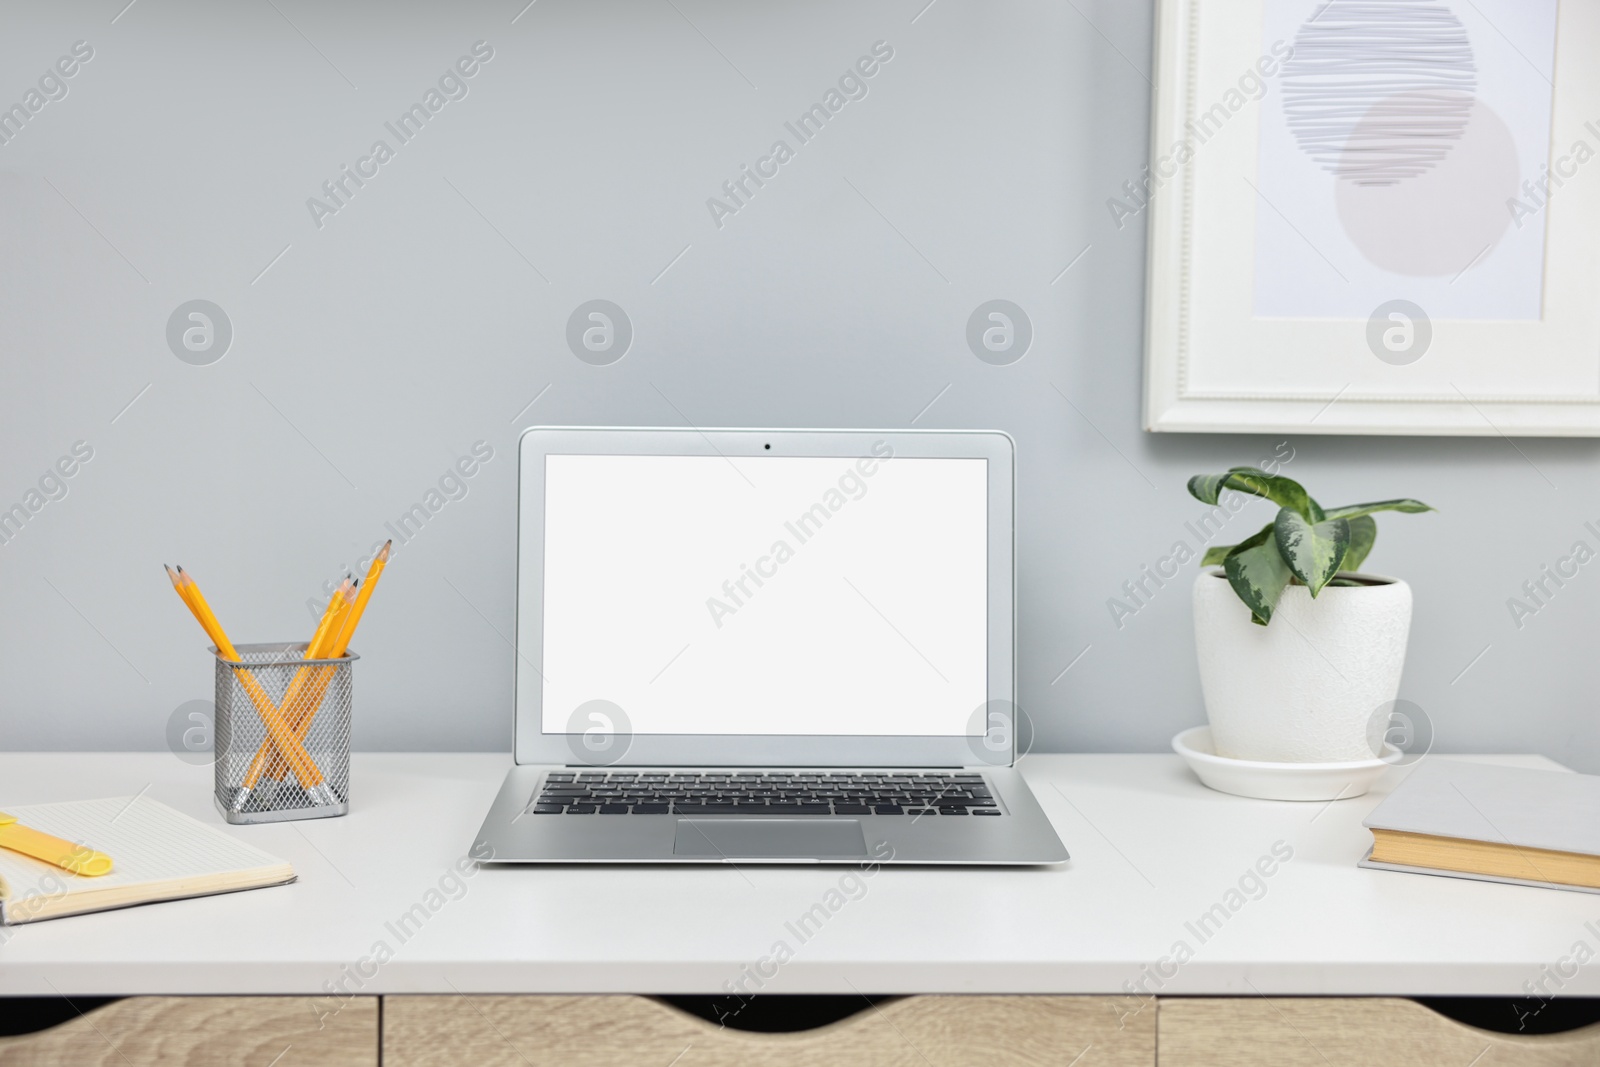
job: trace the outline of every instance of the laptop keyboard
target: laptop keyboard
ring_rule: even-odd
[[[548,815],[672,814],[677,815],[877,815],[1000,816],[1001,812],[982,774],[967,772],[728,772],[574,771],[549,773],[526,813]]]

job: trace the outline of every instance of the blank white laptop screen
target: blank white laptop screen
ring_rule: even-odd
[[[987,473],[984,459],[549,455],[545,466],[542,725],[545,733],[565,733],[575,708],[601,698],[622,707],[635,734],[963,735],[983,732],[987,649]]]

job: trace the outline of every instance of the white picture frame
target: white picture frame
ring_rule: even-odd
[[[1537,116],[1541,90],[1548,107],[1548,128],[1527,122],[1507,127],[1522,143],[1519,172],[1532,142],[1563,178],[1546,198],[1517,190],[1523,207],[1538,202],[1532,218],[1506,204],[1507,218],[1520,223],[1454,280],[1407,277],[1393,286],[1396,299],[1415,288],[1457,309],[1438,317],[1375,306],[1371,315],[1325,313],[1318,304],[1355,301],[1391,275],[1363,261],[1339,270],[1337,240],[1323,253],[1308,240],[1319,219],[1291,219],[1263,196],[1263,142],[1272,107],[1283,117],[1284,66],[1265,35],[1265,18],[1284,16],[1279,3],[1321,8],[1312,0],[1159,0],[1151,160],[1143,204],[1133,193],[1112,214],[1148,211],[1144,426],[1148,431],[1447,435],[1600,436],[1600,62],[1600,4],[1560,1],[1544,30],[1551,78],[1540,71],[1537,44],[1517,46],[1521,26],[1464,36],[1479,50],[1512,47],[1530,66],[1508,80],[1544,78],[1503,110]],[[1306,315],[1262,314],[1257,265],[1281,218],[1333,272],[1324,278],[1318,265],[1305,271]],[[1543,224],[1542,244],[1516,262],[1536,264],[1531,316],[1495,310],[1510,287],[1487,272],[1449,289],[1497,255],[1513,256],[1530,221]],[[1470,69],[1480,92],[1504,91],[1486,54]],[[1440,0],[1436,6],[1461,8],[1463,21],[1483,17],[1482,4]],[[1403,351],[1426,333],[1419,358]],[[1592,151],[1575,162],[1579,143]]]

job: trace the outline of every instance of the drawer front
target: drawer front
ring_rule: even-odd
[[[352,998],[334,1013],[327,998],[297,997],[134,997],[111,1003],[47,1031],[0,1039],[0,1067],[236,1067],[240,1064],[272,1064],[276,1067],[378,1067],[378,1003],[375,997]]]
[[[1158,1007],[1158,1038],[1160,1067],[1322,1067],[1360,1064],[1364,1067],[1532,1067],[1593,1067],[1600,1062],[1600,1025],[1560,1034],[1537,1036],[1506,1035],[1479,1030],[1448,1019],[1413,1001],[1399,998],[1161,998]]]
[[[632,996],[391,996],[383,998],[384,1067],[637,1067],[642,1064],[687,1067],[999,1067],[1154,1067],[1156,1010],[1123,1017],[1112,998],[1056,996],[918,996],[871,1007],[838,1023],[797,1033],[754,1033],[727,1029],[648,998]]]

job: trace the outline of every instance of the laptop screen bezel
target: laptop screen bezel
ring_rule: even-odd
[[[1011,437],[999,431],[803,430],[559,427],[531,427],[519,439],[519,467],[514,702],[514,754],[516,763],[591,766],[1009,766],[1014,760],[1016,730],[1014,696],[1014,446]],[[973,709],[973,735],[901,735],[641,734],[618,737],[598,748],[578,734],[544,732],[542,710],[545,457],[551,455],[682,455],[762,458],[776,456],[860,458],[885,441],[897,457],[974,458],[987,460],[987,702]]]

